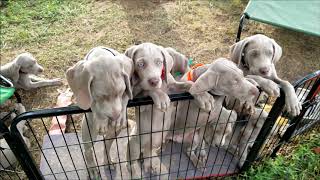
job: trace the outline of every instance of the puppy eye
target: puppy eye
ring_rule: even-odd
[[[138,62],[137,65],[139,68],[143,68],[145,66],[144,62]]]
[[[267,50],[266,53],[267,56],[272,56],[273,52],[271,50]]]
[[[258,52],[254,51],[251,53],[252,58],[253,57],[257,57],[258,56]]]
[[[156,60],[156,65],[160,66],[161,64],[162,66],[162,61],[158,60],[157,62]]]

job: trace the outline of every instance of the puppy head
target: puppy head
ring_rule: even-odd
[[[252,102],[255,97],[258,96],[259,91],[255,85],[244,78],[243,72],[232,62],[223,58],[221,58],[216,60],[209,66],[208,70],[199,77],[192,86],[189,91],[191,94],[195,94],[207,91],[212,91],[214,94],[219,95],[231,96],[235,97],[241,101],[248,101]]]
[[[115,56],[117,57],[111,56],[108,57],[104,56],[100,56],[84,61],[80,61],[75,65],[67,70],[66,75],[70,87],[74,93],[79,107],[83,109],[87,109],[91,108],[96,120],[103,121],[116,121],[120,119],[122,110],[125,104],[124,101],[132,98],[132,92],[130,84],[130,79],[132,66],[129,62],[127,57]]]
[[[272,74],[272,67],[280,58],[282,54],[282,50],[280,46],[272,39],[264,35],[258,34],[244,39],[234,44],[231,48],[231,60],[237,64],[244,67],[248,69],[251,74],[255,75],[259,75],[263,77],[270,77]]]
[[[35,58],[29,53],[22,53],[15,59],[16,63],[19,67],[19,72],[30,74],[32,74],[36,75],[42,73],[44,69],[43,68],[42,66],[41,66],[37,63]]]
[[[126,50],[125,55],[132,59],[134,63],[133,85],[139,84],[143,90],[151,90],[161,88],[163,81],[167,81],[166,75],[169,73],[172,66],[172,58],[164,48],[151,43],[143,43],[139,45],[133,46]]]

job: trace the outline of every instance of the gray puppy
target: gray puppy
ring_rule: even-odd
[[[62,85],[62,82],[60,78],[53,79],[49,80],[42,79],[38,77],[34,76],[43,72],[44,71],[43,67],[39,65],[34,57],[29,53],[23,53],[19,55],[14,59],[14,60],[0,67],[0,74],[9,79],[13,82],[13,85],[17,88],[28,90],[41,87],[52,86]]]
[[[98,135],[103,135],[105,139],[112,139],[117,137],[121,130],[127,126],[126,108],[129,99],[132,99],[132,90],[130,82],[130,79],[133,73],[133,67],[132,60],[112,49],[101,47],[97,47],[93,49],[86,55],[85,60],[80,61],[72,67],[67,70],[66,74],[68,82],[76,98],[76,100],[80,108],[85,109],[91,108],[92,113],[87,113],[87,118],[84,116],[81,129],[82,133],[82,141],[85,142],[84,146],[85,158],[89,168],[89,174],[91,178],[96,179],[100,177],[98,173],[93,155],[93,150],[92,143],[87,143],[96,140]],[[109,154],[113,140],[105,140],[105,148],[104,164],[114,168]]]

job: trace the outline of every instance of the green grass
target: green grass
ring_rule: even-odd
[[[47,40],[49,37],[63,33],[64,33],[63,28],[51,28],[53,24],[65,23],[71,18],[84,11],[84,6],[81,0],[74,1],[64,0],[51,0],[47,1],[43,0],[32,1],[20,0],[10,0],[6,6],[1,8],[0,20],[1,22],[1,49],[7,44],[13,44],[14,47],[24,44],[32,43],[36,43]]]
[[[299,138],[300,141],[298,147],[294,149],[291,153],[285,156],[283,155],[279,155],[274,159],[270,159],[259,165],[253,167],[249,170],[242,176],[239,178],[250,179],[288,179],[311,180],[320,179],[319,174],[320,176],[320,154],[314,153],[312,149],[316,147],[320,147],[320,135],[316,130],[315,132],[303,137]]]

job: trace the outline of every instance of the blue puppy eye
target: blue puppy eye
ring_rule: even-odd
[[[137,66],[141,68],[144,67],[144,63],[142,62],[140,62],[136,65],[139,65]]]

